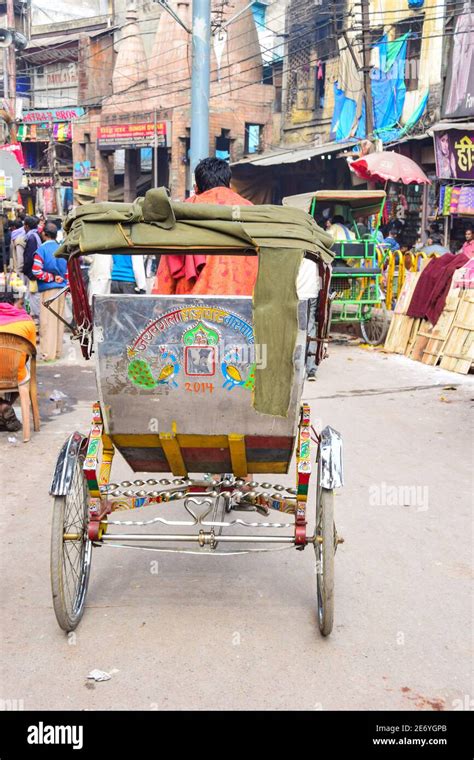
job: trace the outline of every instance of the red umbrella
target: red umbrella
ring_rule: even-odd
[[[377,181],[384,182],[388,181],[399,182],[406,184],[414,183],[419,184],[431,184],[431,182],[421,168],[411,159],[401,154],[390,151],[383,151],[369,154],[354,161],[350,164],[350,169],[358,176],[367,181]]]

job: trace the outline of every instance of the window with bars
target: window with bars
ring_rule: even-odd
[[[261,146],[263,126],[259,124],[245,123],[245,154],[253,154],[261,151]]]
[[[397,38],[408,33],[410,34],[407,43],[405,71],[405,84],[407,91],[414,91],[418,89],[421,53],[424,16],[423,15],[416,17],[411,17],[395,25]]]

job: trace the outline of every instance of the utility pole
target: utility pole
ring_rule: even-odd
[[[7,18],[7,27],[12,36],[11,44],[6,48],[7,68],[8,94],[9,109],[12,120],[10,124],[10,137],[11,141],[15,141],[16,135],[16,125],[15,121],[16,117],[16,54],[14,38],[15,28],[14,0],[6,0]]]
[[[372,139],[374,126],[373,121],[373,105],[371,84],[370,71],[370,58],[371,54],[370,49],[371,43],[370,28],[369,5],[369,0],[361,0],[362,26],[363,63],[364,83],[366,110],[366,135],[367,139]]]
[[[191,95],[191,129],[190,152],[190,191],[192,191],[194,170],[201,159],[208,157],[209,151],[209,108],[210,86],[210,36],[211,4],[210,0],[193,0],[192,15],[192,72]]]
[[[49,125],[49,139],[47,151],[48,159],[48,166],[53,182],[54,196],[59,215],[61,215],[61,195],[60,190],[62,183],[58,167],[58,161],[56,151],[56,146],[54,138],[54,125],[52,120]]]
[[[158,146],[157,123],[157,110],[155,107],[154,112],[154,137],[153,160],[153,186],[154,188],[158,187]]]

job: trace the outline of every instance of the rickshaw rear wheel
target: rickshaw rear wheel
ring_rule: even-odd
[[[365,342],[370,345],[380,345],[384,342],[387,335],[390,323],[389,315],[385,303],[382,302],[376,306],[370,306],[371,314],[369,319],[362,319],[360,323],[360,328],[362,336]],[[364,307],[362,307],[362,315],[364,315]]]
[[[51,581],[53,605],[58,624],[64,631],[69,632],[76,628],[83,615],[90,574],[92,544],[88,537],[89,512],[87,483],[82,468],[85,457],[78,455],[76,459],[69,489],[67,495],[54,497],[51,542]],[[65,541],[66,533],[70,538]]]
[[[316,522],[314,546],[316,558],[317,595],[317,607],[319,628],[322,635],[327,637],[331,632],[333,627],[334,613],[334,593],[335,579],[334,575],[336,536],[334,517],[334,491],[319,486],[317,493]]]

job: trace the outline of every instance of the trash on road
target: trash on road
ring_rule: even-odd
[[[9,436],[8,438],[8,442],[12,444],[14,444],[18,442],[18,439],[14,436]]]
[[[91,679],[95,681],[106,681],[111,679],[111,675],[108,673],[104,671],[98,669],[94,669],[88,674],[87,679]]]
[[[68,396],[59,390],[55,389],[50,395],[49,400],[55,402],[56,408],[54,411],[55,414],[61,414],[64,410]]]
[[[55,389],[51,394],[49,398],[49,400],[57,402],[62,400],[67,399],[67,395],[62,392],[62,391]]]

